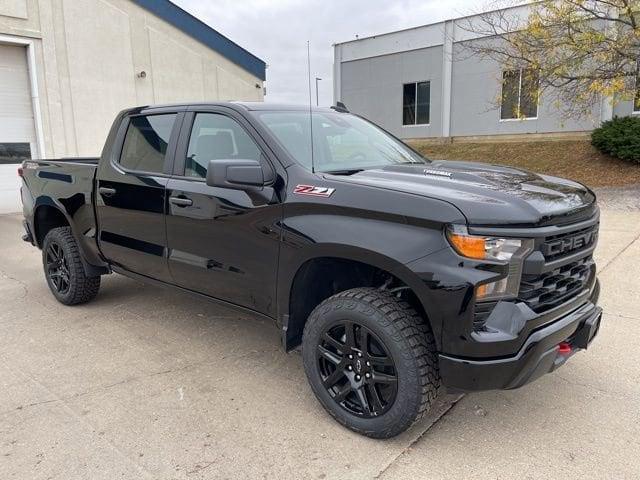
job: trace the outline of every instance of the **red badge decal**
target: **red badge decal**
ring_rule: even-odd
[[[314,196],[327,197],[331,196],[335,189],[335,188],[320,187],[316,186],[308,185],[297,185],[294,189],[293,193],[301,195],[309,195]]]

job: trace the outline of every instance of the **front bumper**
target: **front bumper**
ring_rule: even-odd
[[[444,385],[451,391],[470,391],[518,388],[561,366],[575,352],[587,348],[598,332],[603,311],[593,301],[588,302],[554,322],[536,330],[530,335],[517,353],[513,356],[484,360],[459,358],[444,354],[439,354],[440,373]],[[559,344],[566,341],[571,347],[570,352],[561,353]]]

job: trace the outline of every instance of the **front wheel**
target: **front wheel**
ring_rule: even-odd
[[[340,423],[357,432],[375,438],[390,438],[404,431],[429,410],[437,395],[440,382],[434,338],[430,328],[410,305],[388,292],[371,288],[358,288],[336,294],[323,302],[312,312],[305,327],[303,339],[303,358],[306,375],[316,396],[325,409]]]
[[[79,249],[70,227],[59,227],[49,231],[45,237],[42,248],[43,266],[47,283],[51,291],[57,300],[66,305],[73,305],[87,302],[93,299],[97,295],[100,285],[100,277],[90,277],[86,276]]]

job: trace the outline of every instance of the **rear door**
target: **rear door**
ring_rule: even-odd
[[[175,283],[183,287],[275,317],[276,280],[279,248],[279,223],[282,217],[281,192],[275,187],[251,188],[243,191],[209,186],[205,183],[208,161],[216,159],[250,159],[262,161],[263,167],[284,173],[280,166],[274,170],[276,165],[265,144],[243,117],[230,109],[213,107],[203,111],[188,112],[185,118],[176,155],[174,175],[167,184],[167,239],[169,251],[169,266]],[[284,185],[281,175],[276,185]]]
[[[167,264],[167,246],[165,224],[165,188],[171,172],[176,142],[183,116],[182,112],[160,110],[128,117],[122,123],[117,134],[112,152],[101,161],[97,175],[96,210],[99,233],[99,243],[102,253],[111,263],[124,269],[156,279],[169,282],[171,278]]]

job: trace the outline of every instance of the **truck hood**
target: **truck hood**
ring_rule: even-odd
[[[487,225],[568,223],[591,214],[596,207],[594,193],[579,183],[564,179],[535,173],[515,168],[471,162],[453,161],[434,161],[428,164],[414,165],[397,165],[365,170],[349,176],[332,177],[349,183],[377,187],[444,200],[456,206],[472,225]]]

